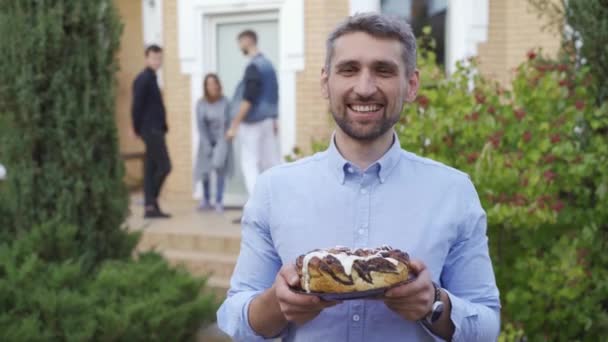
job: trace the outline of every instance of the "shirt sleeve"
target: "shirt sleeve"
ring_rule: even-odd
[[[141,131],[141,127],[143,119],[144,113],[143,113],[148,83],[148,80],[144,73],[136,78],[133,84],[133,93],[132,108],[131,112],[132,116],[132,123],[134,131],[139,135]]]
[[[245,88],[243,98],[251,103],[255,103],[259,97],[261,93],[262,83],[261,75],[259,71],[255,65],[251,64],[246,68],[244,79]]]
[[[487,227],[486,215],[480,204],[478,196],[472,183],[468,179],[462,203],[470,203],[467,213],[459,226],[459,238],[450,249],[440,278],[441,284],[450,298],[451,306],[451,319],[455,327],[452,341],[475,342],[496,341],[500,332],[500,307],[499,292],[495,282],[495,278],[488,248]],[[443,341],[439,338],[434,336],[437,341]]]
[[[217,315],[217,320],[219,328],[229,335],[236,341],[262,341],[267,340],[252,329],[249,323],[248,311],[251,301],[267,289],[271,287],[282,263],[274,247],[269,228],[270,205],[269,175],[266,173],[258,177],[253,195],[244,208],[242,223],[241,250],[235,267],[226,299],[219,309]]]

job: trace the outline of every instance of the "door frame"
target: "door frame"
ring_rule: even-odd
[[[277,10],[250,12],[225,14],[218,14],[210,15],[203,22],[203,26],[204,35],[203,40],[206,42],[204,48],[205,58],[209,63],[209,70],[218,71],[218,46],[217,38],[218,26],[224,24],[248,22],[249,23],[275,21],[277,26],[277,32],[279,28],[279,14]],[[226,193],[224,195],[224,203],[228,206],[243,206],[246,202],[248,197],[247,193]],[[240,168],[241,162],[235,159],[235,173],[241,172]],[[238,44],[235,36],[234,38],[234,45]],[[239,144],[238,136],[234,143]],[[224,94],[230,99],[231,94]],[[197,139],[198,141],[198,131],[196,131]],[[275,42],[280,46],[280,41]],[[201,194],[194,194],[199,196]],[[279,58],[280,65],[280,55]]]
[[[274,12],[273,18],[278,21],[279,49],[279,62],[276,66],[279,85],[279,114],[281,155],[287,155],[295,148],[296,136],[296,93],[297,73],[304,69],[304,0],[178,0],[178,48],[181,72],[190,76],[190,112],[191,124],[191,164],[193,169],[198,145],[198,133],[196,127],[196,103],[202,94],[202,79],[207,72],[213,72],[216,65],[214,60],[217,53],[214,46],[215,32],[213,26],[213,19],[224,16],[231,16],[235,18],[242,16],[258,15],[262,17]],[[193,198],[200,198],[200,184],[193,186]]]

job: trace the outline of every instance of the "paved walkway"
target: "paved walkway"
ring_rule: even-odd
[[[166,229],[184,231],[216,231],[233,232],[240,235],[240,225],[232,223],[232,220],[240,218],[241,214],[241,210],[233,209],[235,210],[228,209],[222,214],[218,214],[213,211],[200,212],[195,209],[197,204],[196,200],[180,199],[163,200],[161,203],[163,210],[173,215],[170,219],[143,219],[143,209],[142,198],[140,194],[132,195],[130,206],[131,214],[127,221],[129,229],[136,230],[164,230]]]

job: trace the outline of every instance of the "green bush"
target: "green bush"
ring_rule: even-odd
[[[8,178],[0,183],[0,341],[181,341],[191,339],[202,324],[214,318],[216,306],[213,298],[202,293],[205,283],[180,269],[172,269],[159,255],[147,254],[131,259],[139,235],[129,234],[123,226],[128,210],[128,196],[123,180],[124,168],[119,156],[115,120],[115,75],[118,65],[116,58],[122,27],[113,1],[1,0],[0,6],[0,161],[8,170]]]
[[[527,60],[514,72],[512,84],[505,88],[474,74],[474,59],[466,66],[460,65],[455,74],[447,78],[434,66],[432,54],[421,60],[423,85],[415,105],[406,106],[397,129],[403,148],[445,163],[468,173],[475,184],[488,215],[490,246],[503,306],[503,341],[513,341],[524,336],[533,341],[601,341],[608,333],[608,256],[603,252],[608,246],[608,151],[608,137],[603,131],[608,125],[608,105],[596,106],[593,88],[588,70],[542,59],[536,51],[530,51]]]
[[[116,53],[119,47],[122,25],[112,1],[72,2],[61,1],[3,0],[0,4],[0,109],[3,136],[0,157],[10,174],[3,187],[11,196],[1,204],[8,210],[11,224],[2,228],[17,234],[50,220],[58,220],[78,227],[77,238],[79,251],[88,268],[106,258],[121,258],[129,255],[134,242],[120,229],[128,211],[128,199],[126,189],[122,181],[124,172],[122,162],[119,157],[115,118],[115,74],[118,68]]]
[[[82,265],[70,257],[74,252],[73,241],[78,230],[72,226],[47,224],[38,227],[11,243],[0,244],[0,341],[181,341],[192,340],[202,324],[214,320],[217,305],[213,296],[200,294],[205,280],[192,278],[184,269],[171,269],[159,255],[151,253],[140,255],[137,260],[116,260],[103,263],[96,273],[82,273]],[[47,251],[38,247],[49,245],[51,240],[63,255],[54,254],[56,260],[48,261]]]

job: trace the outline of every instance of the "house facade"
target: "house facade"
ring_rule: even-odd
[[[166,105],[169,130],[167,142],[174,169],[166,182],[163,197],[195,198],[199,191],[192,181],[192,172],[198,139],[195,121],[195,104],[202,94],[202,79],[207,72],[218,72],[226,95],[230,97],[243,72],[247,61],[237,48],[236,35],[244,29],[251,28],[258,32],[260,49],[273,61],[278,74],[280,89],[280,142],[283,155],[289,155],[295,146],[307,151],[313,140],[327,139],[333,129],[327,102],[320,97],[319,76],[324,60],[326,36],[335,25],[345,17],[358,12],[375,11],[398,15],[410,20],[412,26],[431,25],[440,47],[438,54],[449,73],[458,60],[478,55],[481,72],[503,82],[508,81],[512,69],[522,61],[530,48],[541,47],[549,53],[557,51],[560,42],[558,37],[542,31],[542,24],[524,0],[209,0],[115,0],[125,25],[119,57],[121,66],[118,82],[116,121],[119,129],[121,151],[125,153],[143,152],[143,143],[130,136],[131,82],[143,66],[143,50],[146,45],[156,43],[163,47],[165,60],[158,76]],[[237,174],[227,186],[226,204],[242,205],[246,198],[241,174]],[[137,179],[141,174],[141,163],[127,162],[128,175]]]

